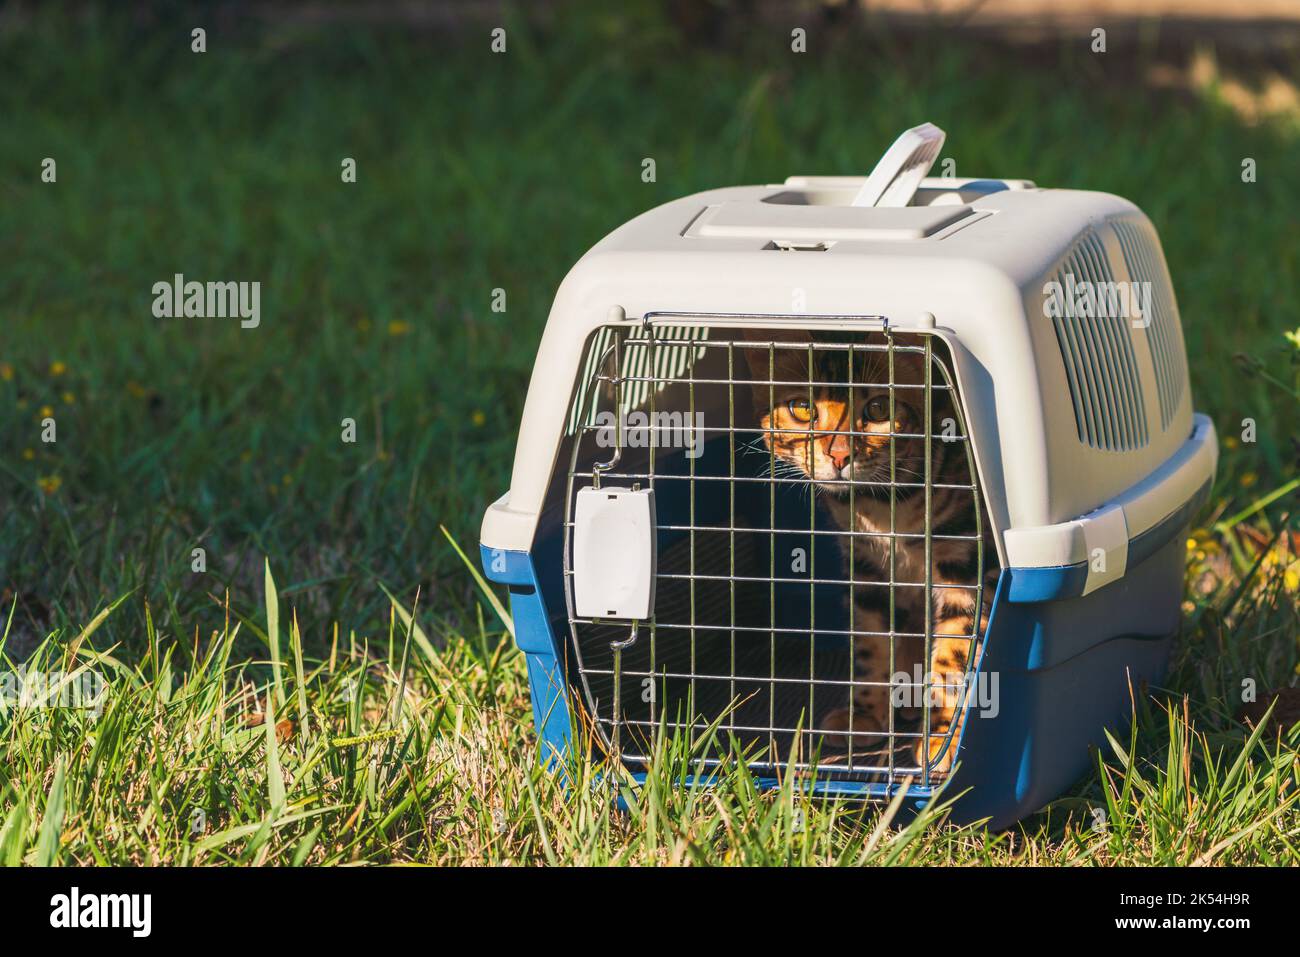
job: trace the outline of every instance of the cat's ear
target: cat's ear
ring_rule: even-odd
[[[807,378],[809,368],[807,351],[790,348],[787,344],[795,343],[804,344],[812,341],[811,333],[787,328],[744,328],[734,340],[744,354],[751,381],[754,385],[756,400],[762,395],[759,405],[765,405],[767,398],[769,381],[799,381]],[[775,343],[774,347],[767,347],[767,343]]]

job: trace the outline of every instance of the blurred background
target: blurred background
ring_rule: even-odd
[[[1192,594],[1212,594],[1260,562],[1274,563],[1283,601],[1295,592],[1293,511],[1299,446],[1300,318],[1300,5],[1288,0],[1105,2],[1101,0],[872,0],[868,2],[571,2],[21,3],[0,1],[0,608],[10,613],[9,654],[61,628],[73,632],[125,594],[98,642],[140,649],[146,624],[198,646],[225,618],[260,609],[266,559],[309,644],[386,628],[385,585],[409,606],[420,589],[420,617],[434,640],[472,625],[475,584],[441,528],[473,556],[482,508],[505,490],[533,356],[555,288],[571,264],[607,232],[648,207],[697,190],[804,174],[865,174],[899,131],[928,119],[945,129],[956,175],[1011,177],[1125,195],[1149,213],[1164,241],[1188,339],[1196,407],[1213,415],[1225,443],[1213,505],[1188,547]],[[261,322],[154,318],[152,286],[179,273],[188,278],[261,282]],[[1276,638],[1267,667],[1286,677],[1294,659],[1294,597],[1289,618],[1259,624]],[[1240,442],[1245,418],[1257,423],[1257,442]],[[356,420],[356,443],[341,441],[343,419]],[[57,442],[41,441],[45,419],[57,422]],[[506,52],[492,52],[494,29],[505,29]],[[794,29],[805,30],[806,53],[791,49]],[[642,180],[643,159],[655,159],[655,182]],[[342,180],[344,160],[356,161],[356,182]],[[505,290],[505,312],[492,311],[495,289]]]

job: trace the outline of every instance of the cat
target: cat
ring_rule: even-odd
[[[854,350],[852,371],[848,349],[788,348],[785,343],[811,344],[813,336],[785,330],[748,333],[744,350],[750,368],[757,423],[774,475],[803,477],[816,489],[833,523],[841,530],[862,533],[853,537],[850,597],[852,608],[853,703],[814,717],[814,729],[825,734],[833,749],[859,755],[903,748],[919,767],[941,775],[950,771],[960,730],[959,704],[965,678],[987,624],[997,564],[987,516],[976,511],[965,440],[951,440],[957,419],[952,397],[936,367],[931,376],[931,642],[924,689],[912,679],[924,657],[925,605],[925,447],[924,388],[924,353],[894,349],[892,428],[888,360],[881,337]],[[907,674],[910,694],[891,698],[891,676]],[[976,608],[980,570],[977,540],[982,537],[985,568],[982,599]],[[893,572],[891,589],[891,444],[894,476]],[[890,655],[890,591],[893,595],[893,662]],[[920,699],[929,691],[928,730]],[[850,553],[847,535],[841,545],[847,567]],[[915,336],[895,344],[917,345]]]

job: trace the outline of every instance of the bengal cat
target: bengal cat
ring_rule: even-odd
[[[854,352],[851,373],[848,350],[814,350],[811,371],[809,349],[746,345],[763,445],[773,462],[773,474],[810,479],[838,528],[868,534],[854,536],[850,571],[854,666],[851,705],[814,716],[815,728],[827,734],[832,750],[848,750],[847,731],[853,731],[852,754],[882,754],[900,744],[916,763],[941,774],[950,770],[960,727],[957,709],[967,669],[986,626],[997,565],[987,520],[976,515],[965,441],[956,440],[954,403],[935,369],[931,394],[931,651],[925,672],[930,704],[928,738],[913,675],[925,654],[925,493],[924,388],[924,364],[923,353],[895,350],[893,418],[891,427],[888,354],[867,344]],[[890,657],[891,444],[894,476],[893,553],[893,662]],[[982,528],[986,569],[981,608],[975,608],[979,575],[976,529]],[[810,343],[809,334],[760,332],[751,335],[753,340]],[[906,672],[910,693],[891,701],[890,679]],[[849,565],[848,538],[840,547]]]

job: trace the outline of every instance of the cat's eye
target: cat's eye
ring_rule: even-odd
[[[884,422],[890,420],[890,402],[887,396],[882,395],[869,399],[864,407],[864,418],[871,422]]]
[[[807,398],[795,398],[788,401],[787,408],[793,418],[800,423],[810,423],[814,416],[813,407]]]

